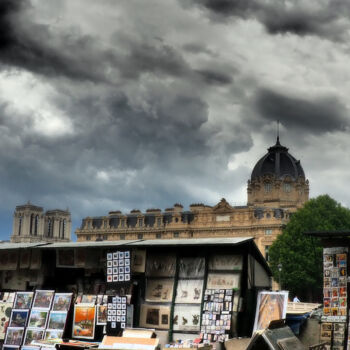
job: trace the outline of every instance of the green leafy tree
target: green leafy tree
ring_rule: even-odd
[[[308,200],[302,208],[295,212],[281,234],[277,238],[270,248],[269,252],[270,258],[270,266],[276,281],[280,280],[283,288],[305,299],[312,300],[319,299],[323,281],[322,272],[323,268],[322,249],[319,239],[305,235],[305,232],[318,231],[329,231],[350,230],[350,210],[342,206],[328,195],[321,195],[316,198]],[[279,263],[282,265],[281,273],[278,268]]]

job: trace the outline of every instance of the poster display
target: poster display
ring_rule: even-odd
[[[130,251],[115,251],[117,252],[108,253],[106,258],[107,262],[107,275],[106,273],[108,283],[119,283],[130,282],[131,278],[131,255]]]
[[[144,304],[141,305],[140,322],[140,327],[153,328],[165,329],[169,329],[170,325],[170,306],[156,305],[149,305]]]
[[[262,330],[268,327],[271,321],[276,320],[285,319],[286,315],[288,300],[288,291],[277,291],[273,292],[267,291],[260,291],[258,294],[257,305],[253,332],[258,330]]]
[[[200,305],[191,306],[187,305],[175,305],[174,309],[173,320],[173,329],[183,331],[200,331],[200,317],[201,309]]]
[[[218,289],[214,290],[210,289],[206,289],[204,295],[203,311],[202,318],[201,331],[204,340],[208,340],[212,342],[227,340],[231,329],[231,323],[233,307],[234,290],[225,289]]]
[[[187,279],[185,280],[178,280],[175,303],[201,303],[203,287],[203,280]]]
[[[39,328],[45,328],[46,326],[49,310],[39,310],[33,309],[31,312],[28,324],[28,327]]]
[[[146,296],[146,301],[157,302],[171,302],[173,297],[174,280],[172,279],[149,279],[148,277],[147,281]]]
[[[72,333],[72,337],[75,338],[94,339],[95,331],[95,325],[96,309],[94,305],[90,305],[76,304],[74,307],[73,328]]]

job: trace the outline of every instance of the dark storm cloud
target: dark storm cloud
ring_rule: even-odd
[[[328,0],[325,4],[315,1],[275,1],[263,2],[256,0],[191,0],[194,4],[208,10],[214,20],[220,21],[234,17],[246,19],[249,18],[255,18],[263,24],[269,33],[273,34],[284,33],[291,33],[299,35],[316,35],[334,40],[344,40],[349,28],[350,8],[349,2],[342,0]],[[184,6],[188,6],[183,0],[179,0]]]
[[[258,114],[267,120],[274,121],[280,120],[283,125],[290,128],[294,128],[319,134],[322,133],[338,131],[343,131],[350,125],[347,116],[348,112],[343,104],[339,100],[334,97],[322,97],[311,99],[303,99],[284,95],[268,89],[263,89],[259,89],[255,97],[254,105]]]
[[[227,74],[217,71],[205,69],[201,69],[203,70],[198,70],[196,71],[205,82],[211,85],[228,85],[232,83],[232,78]]]

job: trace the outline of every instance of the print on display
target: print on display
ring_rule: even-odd
[[[130,269],[131,256],[130,251],[118,251],[111,253],[107,253],[106,260],[106,282],[111,283],[130,282],[131,278]]]

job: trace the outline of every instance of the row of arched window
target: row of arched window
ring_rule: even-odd
[[[30,221],[29,235],[37,236],[39,231],[39,215],[37,215],[31,214]],[[66,229],[66,219],[60,219],[59,222],[59,238],[63,238],[65,237]],[[54,231],[53,220],[54,219],[50,218],[48,220],[46,236],[49,237],[53,237],[54,235]],[[18,226],[18,235],[20,236],[22,233],[23,217],[19,215]]]

